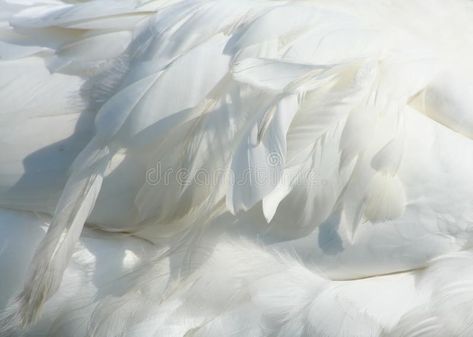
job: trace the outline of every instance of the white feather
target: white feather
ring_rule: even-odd
[[[357,337],[362,336],[470,336],[472,332],[470,271],[473,211],[470,200],[472,194],[471,109],[472,6],[467,0],[364,1],[192,0],[55,1],[0,0],[0,256],[2,284],[0,303],[4,308],[0,335],[124,337],[153,336]],[[23,240],[40,248],[15,252]]]

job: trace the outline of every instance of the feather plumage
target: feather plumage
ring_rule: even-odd
[[[36,254],[29,250],[21,260],[25,271],[27,256],[34,262],[28,277],[23,271],[16,274],[25,288],[5,309],[0,330],[5,335],[39,331],[53,336],[88,335],[96,337],[113,336],[325,336],[329,337],[374,336],[470,335],[473,322],[461,298],[470,291],[468,268],[473,213],[468,200],[473,190],[470,180],[473,158],[466,149],[471,147],[469,64],[472,48],[472,6],[467,0],[436,1],[309,1],[137,0],[113,1],[0,0],[0,148],[4,156],[0,163],[0,230],[17,243],[22,233],[10,228],[32,226],[34,243],[42,239]],[[124,279],[105,286],[104,263],[123,263],[112,275]],[[132,252],[120,250],[120,244],[139,249]],[[92,290],[72,292],[82,283]],[[91,241],[104,242],[95,250],[89,247]]]

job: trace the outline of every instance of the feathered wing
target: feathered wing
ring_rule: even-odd
[[[292,309],[249,298],[264,292],[265,276],[253,267],[227,282],[238,287],[235,302],[230,301],[220,315],[230,289],[223,287],[221,302],[205,303],[209,312],[196,313],[193,308],[210,276],[218,276],[216,271],[246,249],[261,258],[261,265],[267,265],[268,278],[287,280],[289,293],[300,287],[312,293],[313,304],[296,294],[294,319],[272,327],[278,319],[257,312],[248,325],[249,332],[264,336],[269,331],[282,331],[279,335],[323,334],[336,337],[352,333],[369,336],[380,334],[382,326],[348,300],[338,326],[329,325],[315,312],[318,305],[333,313],[333,302],[339,295],[334,283],[291,260],[275,258],[276,252],[252,245],[225,243],[220,232],[241,234],[268,244],[279,241],[274,249],[308,252],[305,245],[318,235],[319,247],[309,247],[308,256],[334,277],[350,278],[402,271],[425,266],[429,259],[464,246],[469,214],[465,201],[458,200],[454,216],[462,221],[435,229],[431,212],[442,200],[421,200],[422,181],[434,196],[454,185],[466,195],[470,191],[463,180],[446,177],[440,167],[428,168],[430,161],[450,162],[445,152],[436,153],[426,142],[437,141],[445,146],[469,146],[448,129],[469,137],[468,121],[461,123],[468,102],[459,101],[459,115],[452,114],[433,100],[436,90],[449,95],[442,79],[442,58],[431,51],[437,47],[423,27],[412,27],[409,20],[426,10],[426,4],[407,5],[369,2],[369,9],[346,3],[265,1],[94,1],[70,4],[51,2],[25,9],[18,1],[2,2],[2,43],[6,45],[1,67],[11,61],[19,69],[3,70],[13,79],[0,94],[24,85],[43,86],[44,93],[58,88],[58,98],[49,102],[52,112],[40,111],[36,100],[5,105],[6,119],[21,118],[29,123],[35,115],[44,116],[52,122],[66,107],[70,108],[72,129],[45,136],[47,130],[37,136],[45,147],[68,136],[69,158],[53,153],[51,163],[62,162],[60,172],[47,170],[34,173],[44,156],[32,162],[32,181],[43,175],[60,177],[52,189],[58,201],[54,212],[46,201],[31,202],[23,196],[36,187],[28,180],[18,184],[6,173],[0,181],[2,206],[54,213],[49,230],[34,259],[35,268],[17,302],[10,307],[4,330],[32,323],[41,305],[58,287],[85,222],[110,230],[124,229],[162,245],[166,252],[137,274],[137,281],[125,296],[103,301],[97,308],[91,333],[97,336],[133,329],[136,324],[145,324],[148,306],[139,308],[146,298],[159,299],[158,322],[164,322],[155,333],[169,333],[177,319],[189,320],[189,326],[181,325],[175,335],[207,335],[224,331],[220,328],[234,317],[245,321],[244,311],[273,306],[284,312]],[[162,272],[159,262],[169,257],[178,267],[167,286],[149,291],[145,283]],[[11,162],[20,161],[37,150],[31,142],[21,151],[11,151]],[[414,153],[430,150],[419,164],[431,173],[421,180]],[[26,70],[31,62],[35,80],[27,81],[15,77]],[[426,141],[418,141],[412,128],[425,128]],[[418,238],[424,238],[423,252],[412,244]],[[295,270],[288,281],[282,273],[292,265]],[[29,177],[14,165],[13,176]],[[460,0],[450,13],[458,13],[464,6]],[[250,285],[240,290],[239,280],[246,278]],[[305,277],[320,286],[309,290]],[[443,8],[436,3],[432,11],[438,16]],[[211,257],[196,253],[203,245]],[[449,128],[432,126],[433,118]],[[38,196],[52,194],[40,186]],[[405,257],[401,251],[406,246],[413,255]],[[259,332],[260,323],[267,321],[267,330]],[[414,107],[432,119],[421,119]],[[392,10],[405,12],[394,20]],[[393,262],[386,257],[393,252],[398,255]],[[389,250],[378,243],[388,242]],[[116,325],[115,317],[124,318]],[[74,106],[69,95],[78,101]]]

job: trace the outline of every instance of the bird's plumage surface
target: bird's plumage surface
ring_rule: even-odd
[[[0,234],[0,264],[2,275],[0,336],[135,336],[368,337],[471,336],[473,329],[472,305],[473,273],[471,263],[473,172],[473,94],[471,57],[473,53],[473,2],[465,0],[365,1],[189,0],[117,1],[1,0],[0,5]]]

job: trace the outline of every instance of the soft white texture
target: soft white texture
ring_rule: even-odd
[[[469,196],[473,195],[472,109],[473,3],[466,0],[369,0],[357,1],[331,0],[290,1],[268,0],[136,0],[56,1],[0,0],[0,232],[10,253],[0,252],[1,268],[14,276],[0,293],[4,309],[0,326],[1,337],[24,333],[34,336],[244,336],[315,337],[466,336],[473,334],[473,319],[469,311],[470,271],[473,210]],[[38,250],[17,251],[25,235]],[[121,266],[109,273],[104,265]]]

